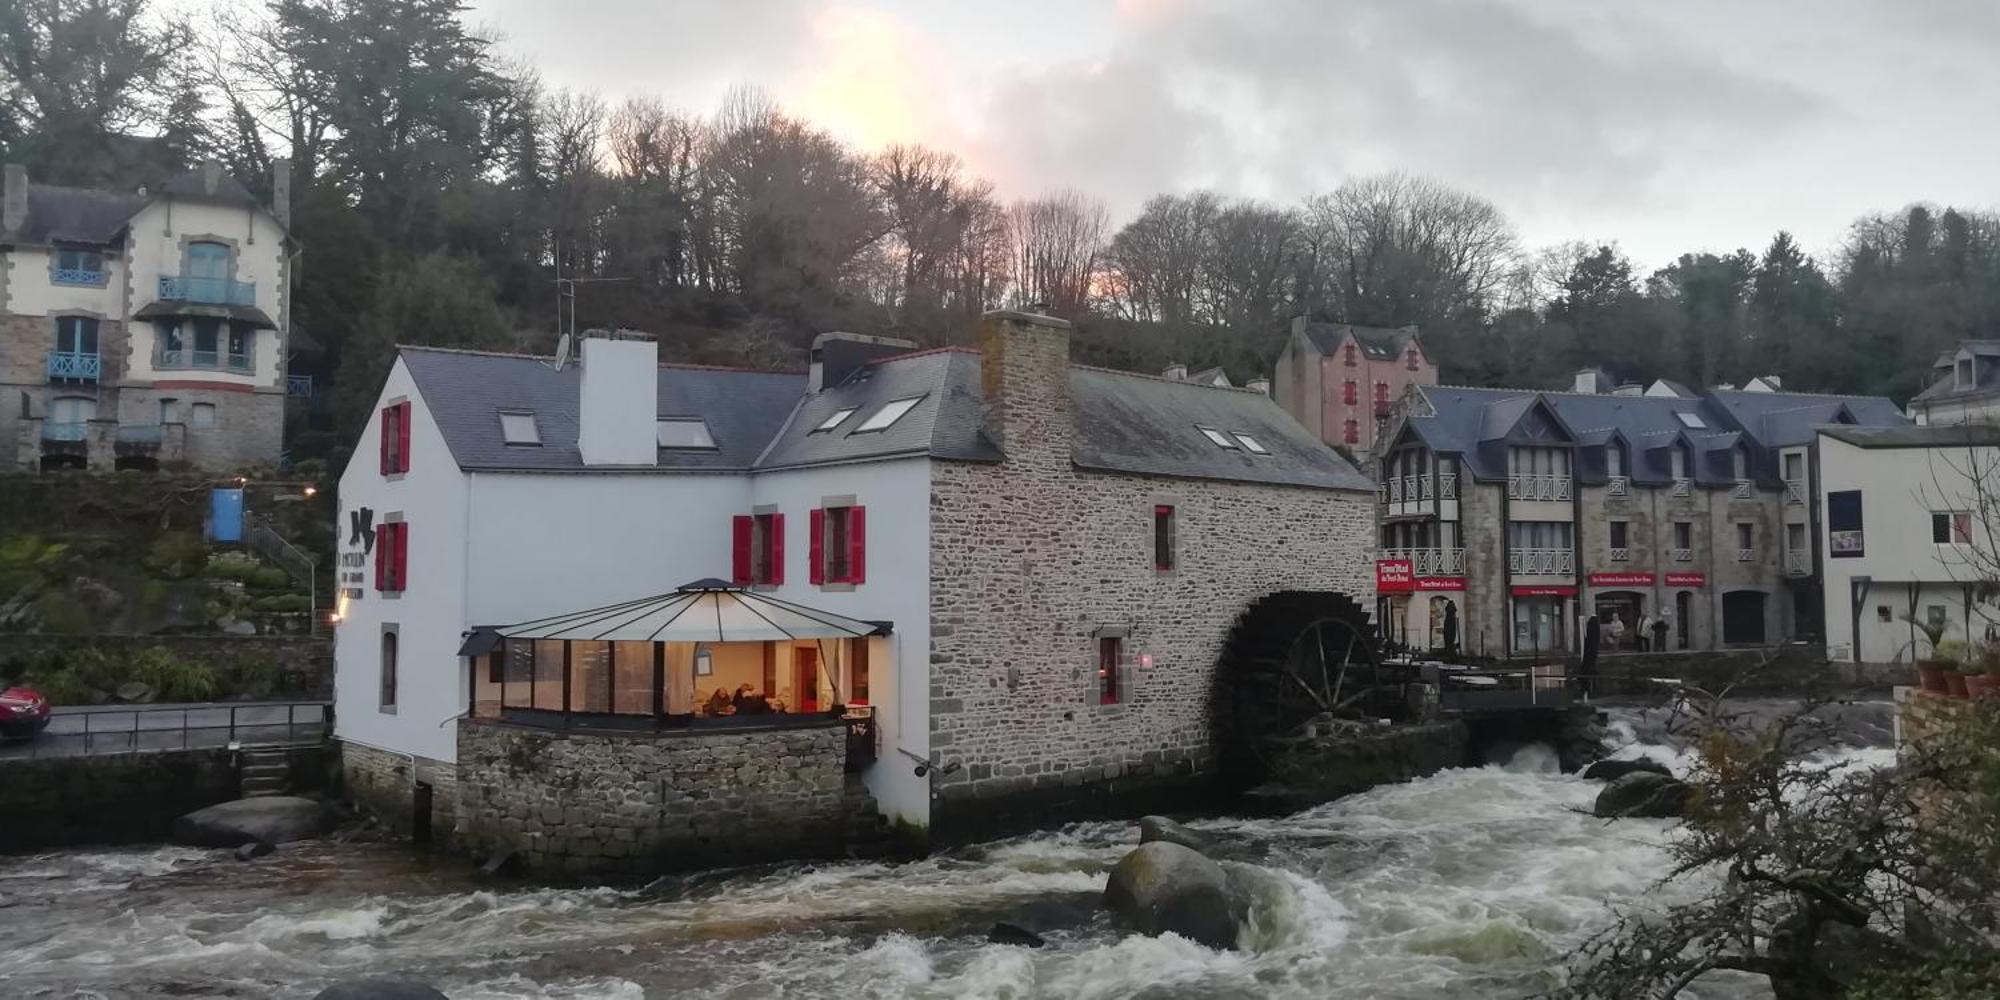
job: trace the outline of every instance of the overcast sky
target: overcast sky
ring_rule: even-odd
[[[1989,0],[1779,0],[1775,2],[1592,0],[857,0],[848,3],[807,0],[472,0],[474,22],[502,36],[505,50],[532,60],[549,86],[593,89],[612,99],[648,92],[689,110],[710,111],[731,84],[759,84],[781,104],[866,150],[909,141],[954,151],[1010,198],[1068,186],[1105,199],[1121,223],[1152,193],[1200,188],[1285,202],[1335,187],[1349,176],[1391,170],[1431,175],[1495,201],[1516,223],[1529,247],[1569,240],[1616,241],[1647,268],[1690,250],[1762,249],[1777,229],[1790,229],[1816,254],[1833,250],[1853,217],[1921,200],[1986,208],[2000,206],[2000,3]]]

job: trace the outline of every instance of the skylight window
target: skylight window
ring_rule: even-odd
[[[857,411],[858,407],[843,407],[834,412],[813,429],[813,433],[831,432]]]
[[[501,411],[499,416],[504,442],[509,445],[533,446],[541,443],[534,413],[530,411]]]
[[[1231,432],[1232,436],[1236,439],[1247,452],[1259,455],[1270,455],[1269,450],[1254,436],[1241,432]]]
[[[1236,442],[1219,430],[1205,426],[1197,425],[1197,429],[1216,445],[1225,449],[1235,450],[1239,447]]]
[[[663,448],[691,450],[713,450],[717,447],[704,419],[698,418],[660,418],[657,423],[657,437],[659,446]]]
[[[875,432],[885,430],[893,425],[919,403],[925,397],[917,396],[889,401],[864,421],[853,433]]]
[[[1707,425],[1698,413],[1687,411],[1677,411],[1676,416],[1684,426],[1693,429],[1706,429]]]

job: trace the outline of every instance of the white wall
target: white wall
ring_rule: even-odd
[[[457,655],[465,623],[467,477],[459,471],[402,362],[396,362],[340,482],[337,545],[342,560],[363,550],[351,541],[350,512],[362,507],[373,508],[376,528],[398,512],[409,525],[408,589],[391,597],[374,590],[373,558],[363,556],[360,567],[338,566],[340,574],[362,573],[361,597],[339,601],[341,619],[335,627],[335,701],[337,737],[382,749],[455,763],[456,719],[464,710],[468,696],[465,663]],[[379,472],[380,409],[401,397],[412,402],[410,473],[388,479]],[[379,706],[380,637],[384,623],[399,627],[398,704],[392,714]]]
[[[122,319],[124,315],[126,262],[107,253],[103,264],[108,276],[105,286],[56,284],[51,279],[51,252],[41,247],[22,247],[7,253],[6,258],[11,267],[8,277],[6,311],[18,315],[52,315],[73,312],[87,313],[111,319]]]
[[[1951,638],[1968,638],[1963,585],[1980,578],[1971,556],[1976,552],[1993,553],[1994,538],[1979,517],[1974,485],[1965,470],[1980,469],[1988,475],[1989,489],[2000,488],[1991,476],[2000,460],[2000,448],[1858,448],[1823,434],[1818,438],[1821,460],[1818,494],[1824,561],[1824,613],[1830,657],[1871,662],[1909,661],[1911,626],[1904,621],[1914,591],[1920,620],[1930,605],[1945,605]],[[1827,494],[1849,490],[1862,491],[1863,556],[1837,558],[1829,546]],[[1934,544],[1930,513],[1950,510],[1973,511],[1973,544]],[[1869,593],[1861,601],[1858,646],[1853,614],[1853,578],[1870,577]],[[1985,621],[1977,608],[1970,611],[1971,638],[1983,637]],[[1889,622],[1880,621],[1879,607],[1890,608]]]
[[[157,279],[162,276],[182,273],[182,240],[214,235],[235,243],[235,280],[255,283],[256,306],[276,322],[282,323],[284,237],[275,219],[262,209],[163,199],[146,206],[132,221],[130,270],[134,310],[157,299]],[[151,323],[134,323],[132,333],[132,355],[127,377],[138,382],[189,376],[204,381],[261,385],[276,385],[282,361],[278,335],[273,330],[258,331],[254,344],[255,376],[203,370],[197,373],[156,372],[152,364],[156,345]]]
[[[786,517],[784,586],[770,592],[774,597],[862,620],[893,622],[894,631],[882,646],[893,652],[891,670],[879,658],[870,664],[871,697],[880,727],[878,763],[863,775],[884,815],[927,827],[929,821],[930,779],[914,776],[916,762],[898,749],[925,759],[929,753],[929,680],[930,616],[929,571],[931,463],[927,457],[886,462],[761,473],[753,478],[753,496],[738,513],[750,513],[752,505],[773,505]],[[864,583],[848,589],[810,585],[809,512],[829,496],[849,496],[866,509],[866,562]]]

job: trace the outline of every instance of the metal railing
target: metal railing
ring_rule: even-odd
[[[1465,550],[1461,548],[1395,548],[1382,550],[1380,558],[1407,560],[1412,563],[1412,573],[1417,576],[1463,576],[1465,572]]]
[[[81,352],[51,351],[47,357],[46,369],[48,378],[53,379],[84,381],[98,381],[101,373],[101,356],[96,352]]]
[[[1453,500],[1458,499],[1458,475],[1454,472],[1438,474],[1438,494],[1440,499]]]
[[[1516,575],[1570,575],[1574,573],[1574,557],[1572,549],[1528,548],[1518,548],[1509,551],[1509,572]]]
[[[1751,480],[1739,479],[1734,482],[1731,494],[1733,498],[1746,499],[1752,496],[1754,486]]]
[[[1511,474],[1509,478],[1509,498],[1516,500],[1545,501],[1566,501],[1571,499],[1571,478],[1566,475],[1536,474]]]
[[[163,443],[165,438],[165,427],[160,425],[152,426],[121,426],[117,428],[115,440],[120,444],[157,447]]]
[[[72,421],[68,422],[43,422],[41,439],[46,442],[82,442],[88,440],[88,424],[82,421]]]
[[[1616,498],[1624,498],[1630,496],[1631,483],[1630,476],[1610,476],[1607,481],[1606,493],[1607,497]]]
[[[1609,560],[1613,562],[1630,562],[1631,551],[1629,547],[1613,547],[1609,549]]]
[[[313,621],[317,624],[317,563],[311,556],[278,534],[263,517],[252,515],[246,518],[245,546],[265,559],[285,570],[295,585],[305,585],[309,592],[309,606],[314,610]]]
[[[308,745],[321,742],[332,733],[332,702],[304,701],[98,706],[58,709],[48,728],[26,745],[29,757],[60,757],[261,745]]]
[[[1691,478],[1682,477],[1672,480],[1670,492],[1673,497],[1691,497],[1693,482]]]
[[[185,275],[161,275],[158,280],[158,298],[165,300],[244,306],[254,306],[256,302],[255,283],[222,278],[189,276]]]
[[[287,375],[287,395],[292,397],[305,398],[312,398],[314,390],[313,377],[309,375]]]
[[[1799,551],[1790,551],[1785,555],[1786,568],[1788,575],[1797,576],[1811,575],[1810,558],[1807,553]]]
[[[1684,562],[1692,561],[1692,552],[1691,548],[1672,548],[1668,550],[1671,561]]]
[[[1740,562],[1747,562],[1754,561],[1755,557],[1755,550],[1752,548],[1738,548],[1736,551],[1736,560]]]
[[[1793,479],[1787,479],[1784,485],[1784,503],[1789,506],[1801,506],[1805,504],[1804,493],[1804,481]]]
[[[156,367],[163,369],[225,369],[241,372],[252,372],[252,363],[249,354],[233,353],[224,354],[215,350],[190,350],[182,348],[161,348],[156,359]]]
[[[53,271],[53,281],[58,284],[77,285],[101,285],[107,283],[108,273],[101,269],[83,268],[58,268]]]

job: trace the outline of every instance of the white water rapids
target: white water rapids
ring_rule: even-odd
[[[274,856],[243,864],[226,853],[177,848],[89,851],[0,859],[0,995],[10,998],[306,997],[339,978],[401,973],[433,983],[456,1000],[512,998],[794,997],[1359,998],[1518,997],[1550,988],[1569,948],[1609,921],[1612,907],[1659,906],[1699,886],[1657,887],[1671,824],[1649,820],[1596,821],[1587,812],[1601,784],[1557,773],[1549,750],[1530,745],[1503,766],[1455,770],[1276,819],[1221,819],[1193,822],[1268,872],[1240,951],[1214,951],[1174,937],[1124,935],[1094,909],[1107,869],[1137,841],[1135,823],[1080,824],[900,865],[855,862],[765,868],[668,880],[644,890],[523,888],[479,882],[461,862],[383,846],[287,845]],[[1618,755],[1677,759],[1673,748],[1647,746],[1647,719],[1630,712],[1613,716]],[[996,919],[1048,930],[1044,949],[987,943],[984,933]],[[1704,998],[1752,994],[1724,983],[1705,989]],[[1874,763],[1887,751],[1857,748],[1853,759]]]

